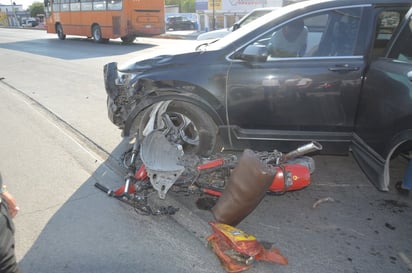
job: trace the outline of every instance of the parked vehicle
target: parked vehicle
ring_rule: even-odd
[[[231,32],[252,21],[264,15],[277,9],[279,8],[277,7],[268,7],[266,8],[258,8],[253,10],[244,16],[237,22],[234,25],[229,28],[225,28],[211,31],[200,34],[197,38],[197,40],[217,39],[221,38],[225,36]]]
[[[195,24],[191,20],[184,16],[170,16],[172,17],[168,17],[166,23],[166,29],[169,30],[194,30],[195,28]]]
[[[35,27],[39,25],[39,22],[35,19],[23,19],[22,22],[22,26],[25,27]]]
[[[199,44],[195,51],[182,54],[164,55],[119,66],[114,62],[105,65],[104,71],[105,85],[108,96],[108,110],[111,121],[123,130],[123,136],[131,136],[138,131],[141,139],[154,128],[163,129],[169,141],[180,145],[186,153],[193,152],[204,156],[221,149],[243,149],[288,151],[308,141],[317,141],[323,145],[322,153],[333,154],[347,154],[351,151],[368,178],[379,190],[388,191],[390,182],[390,162],[396,155],[412,152],[412,7],[410,0],[399,0],[395,2],[388,0],[326,0],[322,1],[305,1],[281,8],[278,12],[270,13],[212,43]],[[302,55],[283,57],[272,56],[268,48],[274,35],[296,20],[302,20],[307,31],[306,49]]]

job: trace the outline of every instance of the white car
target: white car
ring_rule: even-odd
[[[39,24],[37,20],[35,19],[23,19],[22,22],[22,26],[25,27],[34,27],[38,25]]]
[[[265,8],[258,8],[253,10],[247,14],[243,17],[231,27],[229,28],[220,29],[207,32],[201,34],[197,37],[197,41],[198,40],[219,39],[225,36],[231,32],[252,21],[264,15],[277,9],[279,9],[279,7],[269,7]]]

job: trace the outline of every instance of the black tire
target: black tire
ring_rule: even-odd
[[[128,36],[121,37],[122,42],[125,44],[129,44],[133,43],[136,38],[136,36],[132,35]]]
[[[167,108],[165,115],[167,117],[173,122],[172,131],[182,125],[186,124],[185,128],[179,130],[180,134],[174,133],[169,133],[166,135],[170,142],[181,144],[185,153],[192,153],[203,156],[210,156],[216,149],[220,149],[217,146],[218,140],[217,131],[217,127],[212,118],[203,110],[191,103],[180,101],[172,101]],[[132,128],[132,132],[139,130],[139,137],[141,142],[143,138],[143,132],[150,117],[151,107],[149,107],[146,111],[142,112],[136,119]]]
[[[59,39],[61,40],[65,40],[66,36],[66,35],[63,30],[63,28],[61,24],[57,24],[56,28],[56,32],[58,36]]]
[[[99,25],[94,25],[92,28],[92,36],[95,42],[98,43],[104,43],[108,41],[108,39],[103,38],[101,29]]]

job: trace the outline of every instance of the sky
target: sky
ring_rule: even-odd
[[[27,9],[32,3],[37,2],[44,2],[41,0],[15,0],[16,4],[20,4],[23,5],[23,9]]]
[[[14,2],[18,5],[22,5],[24,10],[25,10],[34,2],[43,2],[43,0],[0,0],[0,3],[3,4],[12,4],[10,3]]]

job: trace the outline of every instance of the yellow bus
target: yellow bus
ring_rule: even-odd
[[[48,33],[57,33],[59,39],[63,40],[69,35],[85,36],[89,38],[93,38],[95,42],[101,43],[106,42],[110,39],[115,39],[119,38],[126,43],[130,43],[134,41],[137,36],[148,37],[158,35],[165,32],[165,15],[164,0],[59,0],[44,0],[47,17],[46,21]]]

